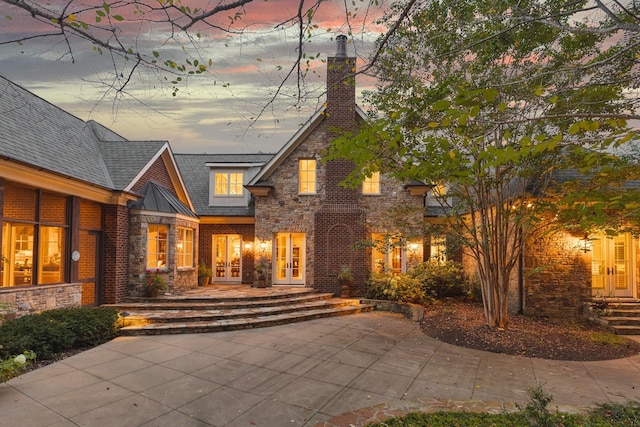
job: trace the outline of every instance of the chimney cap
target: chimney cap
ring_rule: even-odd
[[[339,35],[336,37],[337,47],[336,57],[347,57],[346,48],[347,40],[347,36],[345,35]]]

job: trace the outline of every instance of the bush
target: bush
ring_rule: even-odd
[[[20,354],[27,350],[33,351],[42,359],[51,359],[58,353],[74,348],[82,348],[101,344],[117,336],[117,323],[118,314],[117,310],[110,308],[85,308],[55,309],[6,321],[0,328],[0,358],[5,359],[11,354]]]
[[[367,298],[388,300],[393,301],[409,303],[421,304],[427,300],[429,296],[425,294],[422,284],[417,280],[412,278],[406,274],[402,274],[393,276],[387,273],[373,273],[370,277],[367,283]]]
[[[447,297],[454,297],[466,295],[466,290],[464,282],[464,274],[462,266],[458,263],[452,261],[448,261],[444,263],[424,262],[414,267],[407,272],[409,276],[421,282],[425,293],[433,296],[439,299]]]
[[[25,370],[28,364],[36,359],[36,354],[31,351],[26,351],[19,355],[15,356],[11,356],[5,360],[0,360],[0,383],[5,382],[14,377],[18,376],[21,372]]]

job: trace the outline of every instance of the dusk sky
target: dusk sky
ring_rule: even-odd
[[[109,89],[109,72],[114,70],[109,53],[97,54],[87,42],[80,41],[72,45],[75,63],[66,54],[66,45],[61,37],[38,38],[21,44],[0,44],[0,74],[50,102],[84,120],[93,119],[131,140],[169,140],[175,153],[231,153],[276,152],[324,101],[326,63],[315,60],[306,80],[308,93],[302,105],[295,107],[296,80],[292,77],[274,105],[267,105],[297,56],[297,28],[274,28],[297,10],[298,0],[262,0],[247,6],[243,33],[231,36],[211,29],[201,30],[200,57],[213,60],[213,65],[205,75],[189,78],[186,83],[179,86],[178,96],[172,96],[171,85],[163,86],[157,75],[152,75],[146,70],[138,69],[125,92],[116,97],[115,91]],[[322,5],[314,19],[318,26],[306,51],[308,56],[319,54],[322,61],[336,52],[335,36],[348,33],[345,23],[345,2],[330,0]],[[384,29],[373,25],[374,18],[381,15],[389,3],[384,1],[368,10],[366,0],[358,3],[351,21],[353,36],[349,38],[348,55],[359,57],[358,66],[362,65],[371,53],[373,42]],[[45,28],[21,11],[2,4],[0,42],[14,39],[18,36],[36,34]],[[164,55],[170,55],[180,48],[166,44],[166,33],[155,28],[127,26],[137,44],[145,44]],[[374,83],[360,75],[357,80],[357,93]],[[251,122],[266,107],[258,123]],[[96,4],[96,0],[86,0],[85,3]],[[192,5],[198,1],[184,2]]]

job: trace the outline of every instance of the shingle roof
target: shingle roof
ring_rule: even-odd
[[[0,76],[0,156],[108,188],[113,188],[113,183],[101,158],[95,134],[87,123]]]
[[[119,190],[124,190],[129,186],[137,175],[168,143],[163,141],[135,141],[135,143],[128,141],[109,141],[107,142],[99,142],[98,145],[103,161],[111,177],[115,188]]]
[[[231,165],[235,164],[258,163],[267,163],[273,156],[273,154],[258,153],[254,154],[174,154],[179,169],[192,200],[197,214],[203,216],[254,216],[254,206],[252,202],[247,207],[217,207],[208,205],[209,199],[209,178],[210,168],[206,165],[209,163],[228,163]]]
[[[198,217],[193,212],[172,193],[164,187],[153,182],[148,182],[141,191],[142,196],[137,201],[130,203],[129,208],[157,212],[176,213],[191,217]]]
[[[61,109],[10,81],[0,75],[0,156],[9,159],[113,190],[125,190],[145,167],[169,144],[165,141],[129,141],[111,130],[92,120],[86,122]]]

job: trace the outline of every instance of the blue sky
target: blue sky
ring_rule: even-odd
[[[189,79],[180,89],[177,97],[172,96],[171,85],[164,87],[158,77],[145,71],[136,72],[126,92],[116,97],[115,91],[108,90],[109,74],[113,67],[109,54],[98,55],[86,42],[73,44],[73,63],[61,39],[43,38],[20,44],[0,44],[0,74],[83,120],[94,119],[131,140],[169,140],[176,153],[240,153],[277,151],[323,102],[325,64],[316,60],[306,79],[308,94],[302,104],[295,106],[295,80],[290,81],[272,106],[268,102],[296,57],[296,28],[273,28],[282,18],[283,10],[297,6],[297,0],[277,0],[278,8],[274,8],[275,0],[256,9],[247,8],[247,18],[253,18],[256,22],[247,22],[243,34],[230,37],[211,33],[212,38],[202,41],[200,55],[215,60],[208,74]],[[309,46],[308,55],[321,54],[321,60],[335,53],[335,36],[345,32],[343,2],[330,0],[316,17],[318,25]],[[379,14],[385,7],[383,3],[358,20],[369,23],[365,28],[353,19],[352,28],[360,29],[350,40],[347,53],[366,60],[381,29],[372,25],[372,12]],[[0,31],[0,42],[25,34],[36,34],[40,29],[40,25],[17,10],[3,10],[2,16],[12,15]],[[138,31],[137,37],[157,49],[165,48],[161,34],[152,32],[141,37]],[[362,77],[358,77],[358,91],[373,84]],[[259,121],[253,121],[266,106]]]

